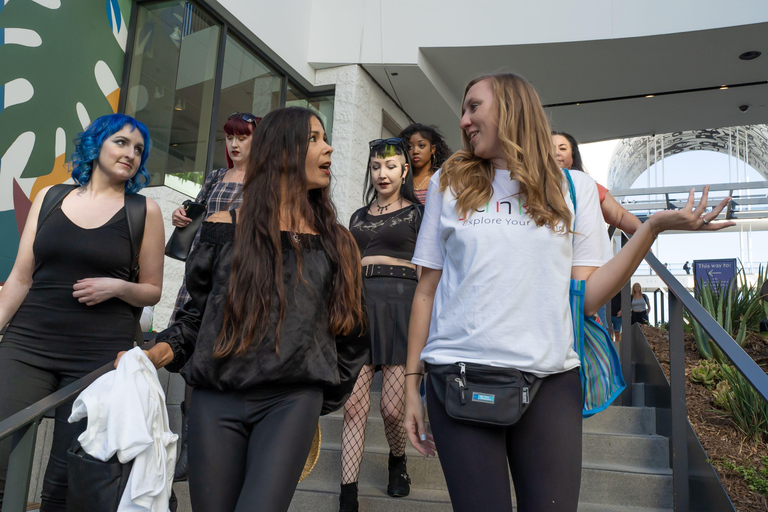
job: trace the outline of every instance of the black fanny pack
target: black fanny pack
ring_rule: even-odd
[[[436,395],[450,417],[463,423],[499,426],[511,426],[518,422],[531,402],[541,383],[541,379],[531,374],[512,368],[495,367],[473,363],[461,362],[449,365],[427,365],[427,371]]]

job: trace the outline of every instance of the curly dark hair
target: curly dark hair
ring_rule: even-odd
[[[432,144],[436,148],[433,157],[432,165],[435,170],[441,167],[444,162],[453,152],[444,140],[442,135],[435,126],[430,126],[418,123],[413,123],[400,132],[398,137],[401,138],[408,144],[411,138],[414,134],[418,133]]]

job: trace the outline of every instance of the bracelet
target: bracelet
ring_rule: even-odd
[[[405,373],[405,375],[406,377],[412,375],[417,375],[422,376],[425,374],[422,372],[412,372],[410,373]]]

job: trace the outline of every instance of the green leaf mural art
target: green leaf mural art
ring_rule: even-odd
[[[29,205],[38,191],[44,187],[69,179],[64,160],[72,152],[72,140],[93,118],[116,111],[126,43],[131,0],[0,0],[0,284],[7,277],[18,249],[19,227],[23,225]]]

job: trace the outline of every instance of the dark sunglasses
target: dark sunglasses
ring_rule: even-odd
[[[395,146],[399,145],[405,149],[405,141],[401,138],[389,138],[387,139],[376,139],[369,142],[369,148],[372,149],[377,147],[383,144]]]
[[[228,116],[228,120],[238,117],[245,121],[249,123],[257,124],[261,118],[253,115],[254,114],[246,113],[234,112]]]

